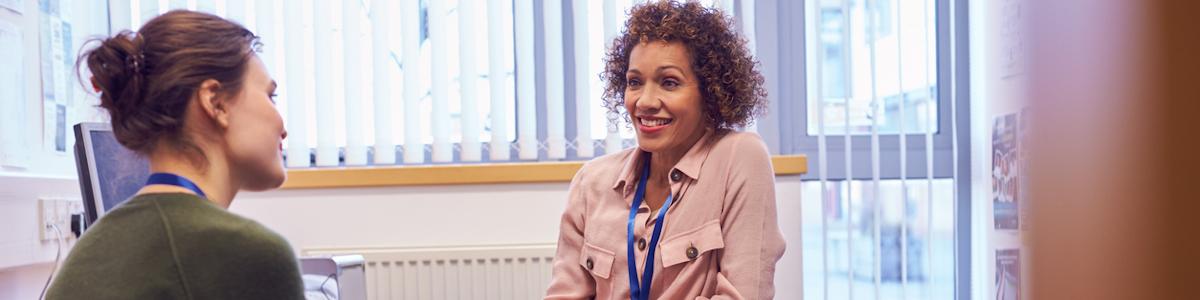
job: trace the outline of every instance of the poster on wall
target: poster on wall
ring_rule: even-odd
[[[993,129],[992,146],[992,185],[994,224],[994,228],[998,230],[1014,230],[1019,228],[1019,184],[1019,157],[1017,133],[1018,125],[1018,114],[1008,114],[996,118]]]
[[[23,65],[23,34],[17,25],[4,21],[0,21],[0,65],[16,67],[0,68],[0,107],[5,108],[0,110],[0,166],[22,168],[27,167],[28,153],[22,146],[24,145],[26,114],[25,78]]]
[[[995,300],[1020,300],[1020,257],[1018,249],[1002,249],[996,251],[995,296]]]
[[[1021,109],[1019,116],[1017,118],[1018,125],[1016,142],[1018,150],[1017,153],[1017,191],[1016,198],[1021,200],[1026,205],[1020,205],[1018,213],[1018,219],[1021,220],[1019,226],[1021,230],[1029,230],[1031,226],[1030,208],[1032,207],[1030,193],[1029,175],[1031,154],[1030,153],[1032,146],[1030,142],[1031,124],[1032,117],[1030,108],[1026,107]]]
[[[43,109],[43,139],[45,148],[57,152],[66,152],[69,137],[68,130],[68,111],[71,106],[74,90],[70,84],[72,77],[73,57],[70,52],[73,48],[71,36],[71,25],[64,20],[62,11],[63,7],[60,0],[40,0],[39,4],[41,28],[40,32],[42,83]]]

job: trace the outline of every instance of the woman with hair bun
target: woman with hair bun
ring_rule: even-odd
[[[47,293],[47,299],[303,299],[303,285],[293,250],[284,238],[258,223],[226,211],[240,190],[260,191],[279,187],[285,179],[280,150],[286,131],[273,99],[276,86],[258,55],[259,38],[243,26],[207,13],[177,10],[155,17],[136,32],[125,31],[99,41],[99,45],[82,53],[79,60],[91,73],[90,84],[99,92],[100,104],[110,115],[114,135],[122,145],[148,158],[152,174],[144,187],[133,197],[101,218],[77,243]]]

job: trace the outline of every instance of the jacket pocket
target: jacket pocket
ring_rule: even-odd
[[[663,267],[667,268],[682,263],[691,261],[703,256],[710,251],[721,249],[725,246],[722,232],[720,226],[719,220],[712,220],[692,229],[669,237],[660,244],[660,254],[662,258]]]
[[[598,247],[589,243],[585,242],[581,254],[579,261],[582,267],[590,271],[596,277],[608,279],[611,273],[613,266],[614,258],[615,254],[611,251]]]

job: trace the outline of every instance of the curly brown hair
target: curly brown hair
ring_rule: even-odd
[[[756,68],[757,64],[748,48],[746,40],[736,32],[731,18],[718,9],[708,8],[694,1],[682,3],[672,0],[666,0],[638,5],[632,8],[625,30],[613,43],[605,57],[605,68],[600,77],[606,84],[603,95],[604,104],[613,120],[622,114],[628,125],[630,120],[628,114],[623,114],[627,71],[632,50],[638,44],[651,41],[682,42],[686,47],[691,57],[692,70],[699,78],[704,113],[709,125],[719,129],[730,129],[750,125],[755,117],[765,112],[767,101],[763,77]]]

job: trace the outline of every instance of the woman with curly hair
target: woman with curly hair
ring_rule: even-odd
[[[621,115],[637,129],[638,147],[597,158],[585,165],[572,180],[568,205],[562,217],[552,280],[545,299],[768,299],[774,296],[774,269],[786,246],[777,224],[773,170],[765,144],[753,133],[736,132],[763,111],[766,99],[763,82],[745,43],[724,13],[693,2],[662,1],[634,6],[624,32],[616,39],[606,55],[606,68],[601,75],[607,85],[604,96],[610,114]]]

